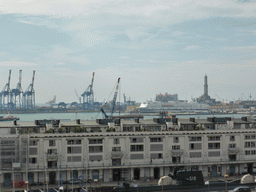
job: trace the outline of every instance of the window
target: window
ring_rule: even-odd
[[[220,143],[208,143],[208,149],[220,149]]]
[[[34,164],[38,163],[37,162],[37,158],[29,158],[29,163]]]
[[[202,141],[202,137],[189,137],[189,141]]]
[[[249,140],[250,139],[250,135],[245,135],[245,140]]]
[[[120,144],[120,143],[119,139],[113,139],[113,144]]]
[[[49,146],[56,146],[55,140],[49,140]]]
[[[103,146],[89,146],[89,153],[99,153],[103,152]]]
[[[180,150],[180,145],[173,145],[172,148],[172,150]]]
[[[208,141],[220,141],[220,136],[209,136],[208,139]]]
[[[255,142],[253,141],[249,142],[245,142],[245,148],[251,148],[255,147]]]
[[[16,134],[16,128],[10,128],[10,134]]]
[[[151,144],[150,147],[150,151],[163,151],[163,144]]]
[[[89,139],[89,144],[102,144],[103,143],[103,139]]]
[[[190,158],[201,158],[202,154],[201,152],[190,152],[189,155]]]
[[[68,145],[81,144],[81,139],[76,139],[78,140],[68,140],[67,143]],[[54,146],[55,146],[55,145],[54,144]]]
[[[236,144],[230,144],[229,143],[228,148],[236,148]]]
[[[179,143],[179,137],[174,137],[173,139],[173,143]]]
[[[69,145],[73,145],[74,144],[74,140],[68,140],[67,143]]]
[[[114,166],[121,165],[121,159],[112,159],[112,165]]]
[[[245,153],[245,155],[256,155],[256,150],[246,150]]]
[[[38,151],[38,149],[36,148],[29,148],[29,155],[37,155]]]
[[[82,161],[82,157],[80,156],[68,156],[67,158],[67,162],[81,162]]]
[[[144,146],[142,145],[131,145],[130,147],[130,151],[144,151]]]
[[[142,138],[138,137],[140,138],[131,138],[131,143],[143,143],[143,138],[141,137]]]
[[[37,146],[37,140],[30,140],[29,143],[30,146]]]
[[[230,136],[230,141],[235,141],[235,136]]]
[[[208,157],[220,157],[220,151],[210,151],[212,152],[208,152]]]
[[[163,142],[163,138],[150,138],[150,142]]]
[[[121,147],[112,147],[112,151],[121,151]]]
[[[57,154],[57,149],[48,149],[48,154]]]
[[[190,143],[189,145],[189,149],[192,150],[198,150],[202,149],[202,143]]]

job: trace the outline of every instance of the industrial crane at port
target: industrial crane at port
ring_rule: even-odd
[[[113,100],[111,102],[111,106],[110,115],[108,116],[105,112],[103,108],[100,109],[101,113],[102,112],[106,119],[112,119],[113,114],[115,109],[117,96],[119,87],[120,79],[119,77],[116,85],[116,88],[114,94]]]
[[[31,83],[23,94],[23,109],[26,110],[35,110],[35,96],[34,83],[35,73],[35,69],[33,72],[32,83]]]
[[[11,70],[9,70],[9,76],[7,84],[5,85],[0,94],[1,100],[1,110],[6,110],[8,109],[8,105],[10,101],[10,84],[11,74]]]
[[[83,100],[83,107],[84,111],[86,109],[93,109],[94,107],[94,98],[93,85],[95,72],[93,72],[92,80],[91,83],[84,92],[81,96],[82,96]]]
[[[11,89],[10,96],[10,102],[9,106],[10,110],[17,110],[17,106],[20,110],[21,109],[23,105],[22,104],[23,88],[22,90],[21,84],[22,74],[22,70],[19,70],[19,82],[18,82],[16,87],[15,89]]]

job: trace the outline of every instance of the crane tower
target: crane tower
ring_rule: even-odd
[[[19,70],[19,82],[18,82],[16,87],[15,89],[11,89],[10,96],[10,106],[9,104],[10,110],[17,110],[17,108],[22,109],[22,103],[23,91],[21,85],[22,74],[22,70]]]
[[[35,69],[33,72],[32,82],[28,87],[24,93],[23,96],[23,109],[26,110],[35,110],[35,94],[34,85]]]
[[[82,104],[83,106],[84,111],[86,109],[93,109],[94,107],[94,98],[93,85],[95,72],[93,72],[92,80],[91,83],[84,92],[81,96],[82,96],[83,102]]]
[[[9,70],[9,76],[7,84],[6,84],[2,90],[0,96],[1,94],[0,98],[1,96],[1,110],[8,110],[8,106],[10,102],[10,84],[11,74],[11,70]]]

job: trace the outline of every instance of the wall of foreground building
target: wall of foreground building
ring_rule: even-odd
[[[0,180],[1,186],[9,186],[11,180],[28,180],[32,183],[41,183],[46,181],[50,184],[58,184],[61,179],[65,182],[74,178],[89,179],[101,181],[142,180],[148,177],[157,179],[164,175],[174,174],[181,169],[187,169],[202,170],[204,177],[210,177],[250,173],[256,172],[256,165],[255,161],[256,153],[256,129],[248,129],[244,126],[237,126],[234,130],[230,126],[226,129],[220,130],[204,130],[178,131],[170,129],[159,131],[139,131],[115,132],[89,132],[49,133],[21,132],[16,132],[12,131],[11,138],[4,135],[0,138],[1,164],[1,169]],[[166,126],[160,125],[161,129]],[[125,125],[121,127],[129,127]]]

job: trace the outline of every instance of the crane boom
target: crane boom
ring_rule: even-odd
[[[32,89],[34,85],[35,72],[35,70],[33,70],[32,85]]]
[[[92,91],[94,79],[95,72],[93,72],[93,74],[90,88],[90,96],[92,93]]]
[[[19,70],[19,86],[21,86],[22,74],[22,70]]]
[[[34,82],[35,74],[35,70],[33,70],[33,74],[31,86],[31,94],[33,91]]]
[[[21,87],[22,74],[22,70],[19,70],[19,81],[16,88],[20,94],[22,92]]]
[[[9,75],[7,87],[7,93],[9,93],[10,87],[11,74],[11,70],[9,70]]]
[[[74,91],[75,89],[75,93],[77,97],[77,98],[79,102],[79,97],[77,92],[75,88]]]
[[[114,95],[112,102],[111,116],[110,114],[111,118],[112,117],[115,107],[117,97],[120,80],[120,78],[119,76],[117,83]]]

